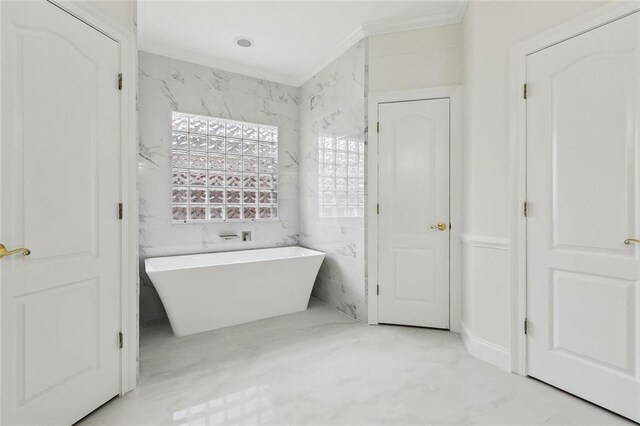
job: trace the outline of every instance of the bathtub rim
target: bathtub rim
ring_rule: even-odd
[[[309,257],[326,257],[326,253],[317,250],[302,246],[297,245],[295,246],[267,247],[219,251],[183,254],[146,258],[144,262],[146,274],[155,273],[180,271],[205,268],[234,266],[249,263],[257,263],[278,261]],[[289,248],[300,248],[312,252],[312,254],[300,256],[302,255],[285,256],[268,259],[257,259],[231,263],[211,264],[184,266],[172,268],[160,269],[155,269],[151,266],[148,261],[181,258],[185,258],[194,256],[211,255],[226,253],[251,252],[278,249],[286,249]]]

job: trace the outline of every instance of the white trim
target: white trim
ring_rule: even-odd
[[[493,343],[477,337],[471,334],[467,325],[463,321],[462,323],[461,338],[470,355],[508,371],[510,370],[510,359],[511,357],[508,349],[497,345]]]
[[[521,90],[526,80],[526,59],[528,55],[613,21],[640,9],[640,0],[629,2],[612,2],[524,41],[512,47],[510,51],[509,111],[510,133],[509,173],[510,191],[510,230],[512,247],[511,258],[511,279],[512,283],[511,296],[511,371],[526,376],[526,337],[523,332],[522,325],[526,315],[526,221],[522,213],[522,206],[526,198],[526,102],[523,98]]]
[[[369,93],[368,111],[367,172],[367,198],[366,202],[367,238],[366,246],[368,290],[367,288],[368,324],[378,324],[378,299],[375,289],[378,282],[378,217],[377,213],[378,197],[378,135],[375,131],[378,119],[378,104],[386,102],[449,98],[451,103],[450,128],[450,222],[452,226],[450,233],[450,331],[461,332],[462,267],[460,234],[462,226],[462,157],[461,152],[462,112],[462,86],[446,86],[411,90],[380,92]]]
[[[499,250],[510,250],[510,244],[509,239],[505,238],[499,238],[487,236],[474,235],[466,233],[462,233],[460,236],[462,242],[471,246],[475,247],[492,249]]]
[[[329,55],[326,56],[323,61],[313,68],[312,71],[308,72],[297,79],[297,83],[296,87],[299,87],[303,85],[321,71],[338,58],[344,53],[365,37],[362,27],[359,27],[336,46],[334,48]]]
[[[295,87],[301,86],[304,82],[294,76],[266,71],[261,69],[218,58],[192,52],[185,50],[153,43],[145,42],[141,42],[138,46],[139,50],[145,52],[178,60],[195,64],[201,65],[215,69],[278,83]]]
[[[325,68],[366,36],[377,35],[386,33],[415,30],[443,25],[455,24],[462,22],[468,4],[468,0],[457,0],[455,9],[440,13],[401,19],[390,19],[365,22],[335,46],[329,54],[309,71],[298,76],[287,74],[267,71],[262,69],[174,47],[156,43],[141,41],[138,47],[140,51],[201,65],[225,71],[296,87],[300,87]]]
[[[455,9],[433,14],[421,16],[410,17],[402,19],[385,19],[381,20],[364,22],[362,25],[362,32],[367,36],[396,32],[416,30],[437,26],[460,23],[464,16],[468,2],[465,0],[456,2]]]
[[[136,100],[137,86],[137,54],[135,33],[115,22],[97,9],[87,0],[74,1],[60,0],[48,0],[117,41],[120,47],[120,69],[123,75],[123,89],[121,93],[121,193],[124,217],[122,221],[121,248],[122,252],[121,263],[121,329],[124,335],[124,345],[121,356],[121,378],[120,395],[124,394],[135,388],[137,375],[138,330],[138,209],[137,184],[137,157],[138,153],[137,138]]]

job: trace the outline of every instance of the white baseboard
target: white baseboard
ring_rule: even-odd
[[[510,366],[510,351],[506,348],[500,346],[493,343],[477,337],[470,333],[468,326],[463,321],[461,325],[461,337],[469,353],[473,356],[477,358],[501,368],[507,371],[511,371]]]

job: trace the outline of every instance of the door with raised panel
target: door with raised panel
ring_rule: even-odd
[[[378,110],[379,130],[378,142],[379,148],[379,275],[378,322],[449,329],[449,142],[450,134],[449,113],[449,99],[430,99],[403,102],[381,103]]]
[[[529,205],[527,223],[527,370],[529,375],[640,422],[640,244],[625,244],[626,239],[640,236],[640,13],[636,13],[530,55],[527,60],[527,81],[529,88],[527,103],[527,198]]]
[[[120,226],[116,210],[120,195],[119,136],[119,94],[117,86],[119,67],[119,43],[47,1],[2,2],[2,80],[2,119],[0,169],[0,242],[9,248],[26,247],[32,252],[27,256],[17,254],[0,258],[1,346],[1,423],[6,425],[45,424],[71,424],[120,392],[120,352],[118,338],[120,323]]]

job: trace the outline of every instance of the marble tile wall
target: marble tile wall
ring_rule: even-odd
[[[164,311],[157,295],[144,271],[144,259],[148,257],[264,247],[295,245],[299,244],[298,159],[299,138],[298,125],[299,103],[299,89],[275,83],[226,72],[140,51],[139,60],[139,177],[141,282],[140,297],[140,317],[143,322],[164,316]],[[279,126],[279,201],[280,221],[272,222],[209,224],[171,224],[171,172],[170,157],[171,111],[203,115]],[[225,241],[218,235],[229,233],[237,234],[246,230],[252,232],[252,242]]]
[[[337,215],[333,217],[321,216],[319,209],[319,196],[322,196],[318,178],[320,162],[318,156],[318,140],[325,137],[366,139],[366,39],[355,45],[302,86],[300,100],[300,245],[320,250],[327,254],[313,290],[313,295],[333,307],[359,320],[366,320],[365,285],[365,220],[364,216],[348,217]]]

